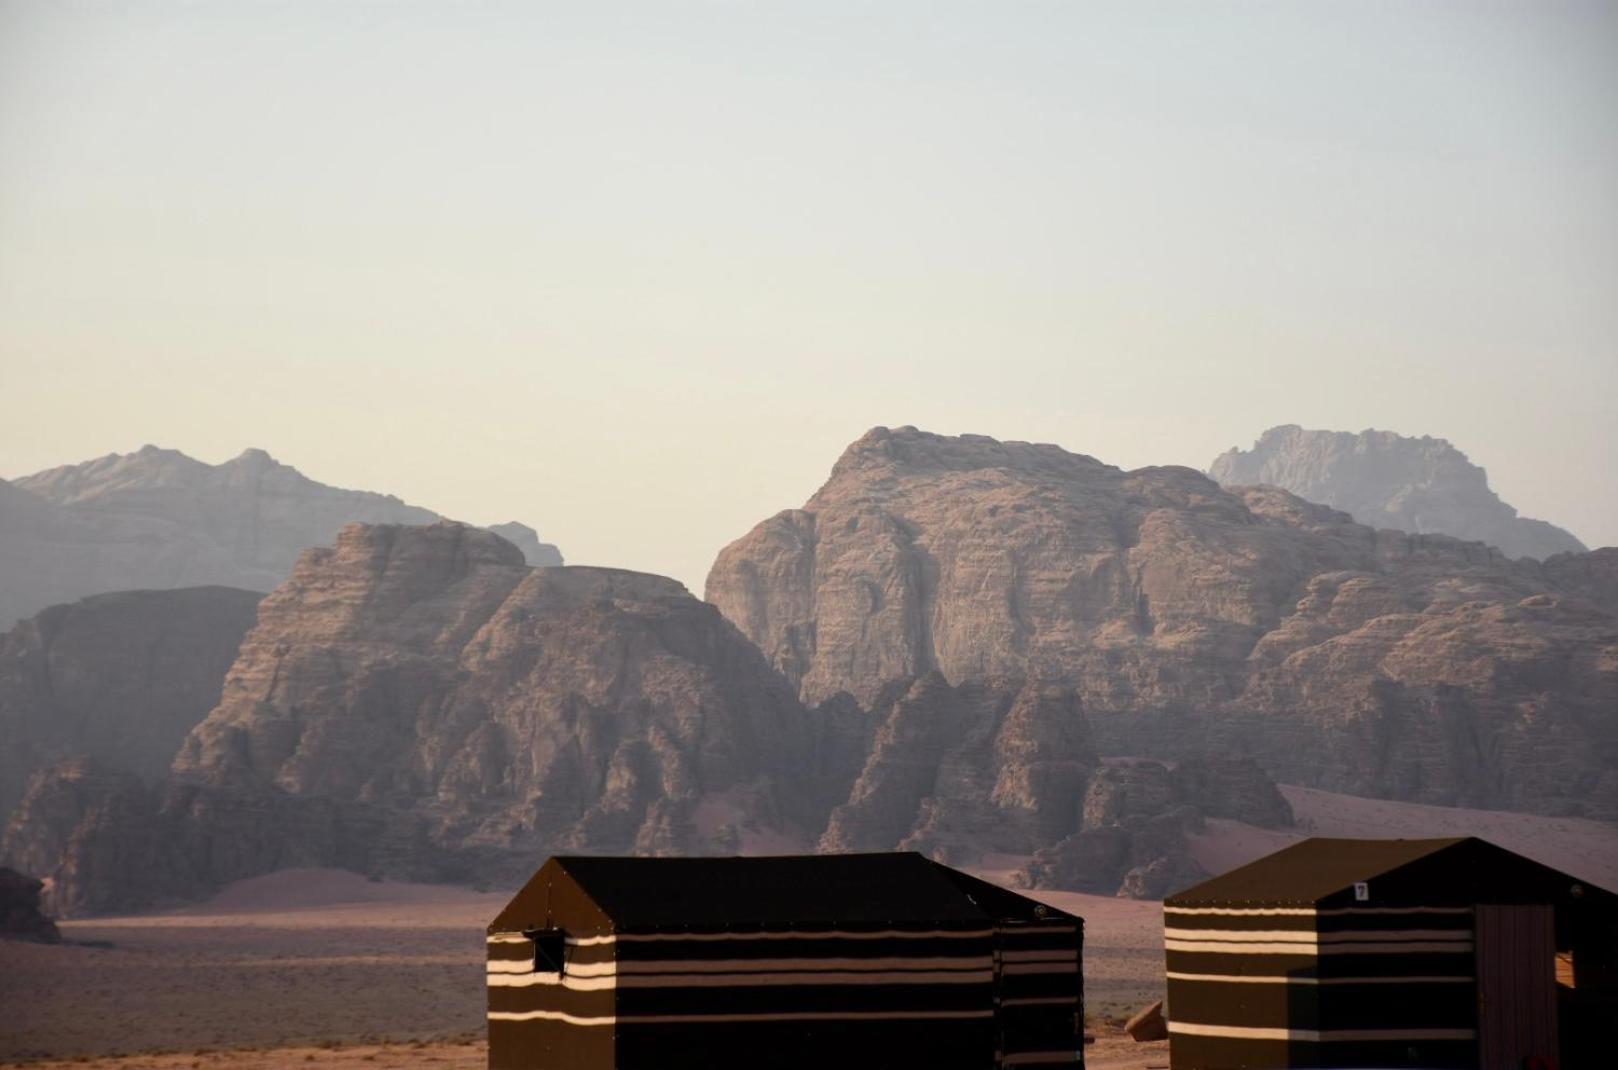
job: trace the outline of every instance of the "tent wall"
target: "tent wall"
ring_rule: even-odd
[[[1005,1067],[1078,1065],[1082,1058],[1082,924],[1076,920],[1031,923],[998,922],[995,931],[999,1021],[999,1065]]]
[[[491,925],[486,939],[489,1070],[539,1070],[551,1067],[607,1070],[615,1065],[616,997],[613,980],[615,948],[605,917],[570,877],[553,862],[546,863]],[[559,930],[563,933],[563,971],[536,971],[536,947],[530,933]]]
[[[1165,906],[1165,938],[1172,1063],[1175,1070],[1203,1067],[1473,1066],[1476,1052],[1472,918],[1469,909],[1437,908],[1191,907]]]
[[[829,1065],[983,1067],[992,1065],[994,1030],[993,930],[981,923],[974,929],[913,928],[745,933],[622,933],[617,937],[618,1067],[825,1067]]]

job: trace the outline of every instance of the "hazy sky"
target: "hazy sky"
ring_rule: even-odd
[[[673,574],[698,591],[718,547],[814,491],[845,444],[876,423],[1054,442],[1123,466],[1207,462],[1276,423],[1447,436],[1487,469],[1503,498],[1598,545],[1618,542],[1618,5],[1545,3],[755,3],[0,3],[0,477],[157,442],[215,462],[257,445],[321,481],[389,492],[468,521],[528,521],[574,561]]]

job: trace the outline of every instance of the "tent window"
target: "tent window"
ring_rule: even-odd
[[[1570,988],[1576,987],[1576,976],[1574,964],[1574,956],[1572,951],[1558,951],[1556,955],[1556,980],[1558,984]]]
[[[565,940],[564,934],[560,929],[529,930],[524,934],[533,941],[535,949],[534,970],[538,972],[553,973],[560,973],[563,968]]]

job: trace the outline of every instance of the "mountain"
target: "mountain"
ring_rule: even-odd
[[[147,446],[139,451],[57,468],[0,484],[0,628],[50,605],[108,591],[217,585],[267,592],[283,580],[304,548],[328,543],[350,522],[429,524],[441,519],[436,513],[406,504],[391,496],[324,486],[254,448],[223,464],[209,465],[176,451]],[[562,555],[523,525],[504,525],[534,565],[561,565]]]
[[[912,740],[939,758],[935,772],[867,764],[865,797],[887,799],[883,828],[907,823],[916,837],[936,836],[949,796],[998,792],[995,726],[1032,686],[1039,690],[1035,737],[1066,761],[1085,762],[1078,722],[1098,754],[1164,758],[1253,756],[1277,780],[1351,793],[1433,803],[1618,819],[1618,625],[1598,577],[1611,577],[1612,561],[1600,553],[1516,561],[1475,542],[1372,528],[1274,487],[1228,489],[1187,467],[1124,470],[1051,446],[877,428],[850,446],[806,506],[770,517],[719,553],[705,593],[795,686],[806,705],[845,703],[884,724],[878,738]],[[969,827],[976,816],[967,806],[953,821]]]
[[[161,779],[183,739],[219,701],[222,682],[254,618],[261,594],[228,588],[208,587],[171,590],[117,592],[49,608],[0,635],[0,817],[11,812],[32,773],[71,755],[89,755],[112,768],[148,782]]]
[[[1091,829],[1119,846],[1113,871],[1086,874],[1089,884],[1113,890],[1139,866],[1173,867],[1203,814],[1285,824],[1288,813],[1259,769],[1182,762],[1172,794],[1097,808],[1086,802],[1100,763],[1084,716],[1067,692],[1031,679],[1008,691],[949,687],[934,673],[909,682],[879,714],[841,699],[806,709],[789,683],[719,611],[664,577],[601,568],[528,568],[517,548],[488,532],[446,522],[429,526],[349,525],[332,546],[305,551],[289,579],[262,601],[212,709],[179,742],[166,778],[145,781],[107,754],[75,754],[33,775],[7,826],[0,856],[19,869],[48,877],[51,907],[67,914],[132,908],[196,896],[224,882],[291,866],[339,866],[373,874],[428,880],[519,880],[547,852],[661,853],[890,849],[902,843],[947,858],[996,850],[1034,851]],[[1029,879],[1068,879],[1068,871],[1052,866]],[[1175,811],[1173,828],[1154,821],[1165,808]]]
[[[1360,523],[1414,533],[1436,533],[1488,543],[1511,557],[1543,559],[1560,553],[1585,551],[1583,544],[1568,532],[1547,522],[1523,517],[1489,488],[1486,473],[1446,440],[1427,437],[1416,438],[1371,429],[1356,434],[1283,425],[1266,430],[1251,450],[1231,449],[1214,460],[1209,474],[1224,486],[1274,485],[1310,501],[1348,512]]]
[[[179,745],[166,781],[149,786],[96,760],[73,759],[35,776],[8,826],[3,853],[12,865],[52,878],[53,905],[67,911],[121,908],[194,894],[225,881],[292,865],[330,865],[420,879],[517,879],[547,852],[563,850],[657,853],[733,850],[759,826],[785,826],[824,810],[809,719],[788,686],[718,612],[666,578],[599,568],[530,569],[517,548],[486,531],[441,522],[432,526],[350,525],[332,546],[306,551],[288,579],[263,601],[213,709]]]

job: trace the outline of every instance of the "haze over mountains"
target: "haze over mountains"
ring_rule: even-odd
[[[108,591],[217,585],[267,592],[284,580],[302,549],[328,543],[350,522],[428,524],[443,518],[389,495],[330,487],[310,479],[253,448],[220,465],[209,465],[177,451],[147,446],[134,453],[112,455],[0,483],[0,628],[54,604]],[[561,565],[561,554],[522,524],[504,524],[499,529],[535,565]]]
[[[719,553],[702,603],[671,579],[607,568],[532,568],[520,550],[494,534],[456,524],[356,524],[303,555],[250,621],[245,592],[116,595],[49,611],[13,630],[0,657],[0,730],[19,745],[4,772],[22,798],[7,827],[0,860],[50,879],[55,906],[76,911],[119,909],[197,895],[220,883],[290,865],[332,865],[411,879],[508,879],[553,850],[665,853],[916,848],[962,863],[990,853],[1026,856],[1025,882],[1154,896],[1198,875],[1187,845],[1209,817],[1282,827],[1291,820],[1275,780],[1392,799],[1618,819],[1618,550],[1560,554],[1542,563],[1448,536],[1378,531],[1274,487],[1224,487],[1191,468],[1122,469],[1051,446],[879,427],[850,445],[806,505],[765,520]],[[133,619],[162,611],[168,635],[211,632],[217,658],[145,657]],[[170,763],[91,742],[93,725],[135,733],[145,723]],[[47,481],[70,503],[76,478]]]
[[[1355,434],[1283,425],[1268,429],[1248,452],[1234,448],[1214,459],[1209,474],[1224,485],[1275,485],[1310,501],[1346,511],[1361,523],[1416,533],[1437,533],[1489,543],[1510,556],[1544,559],[1559,553],[1584,551],[1586,547],[1570,533],[1545,521],[1522,517],[1489,488],[1485,471],[1443,438],[1415,438],[1372,429]]]

